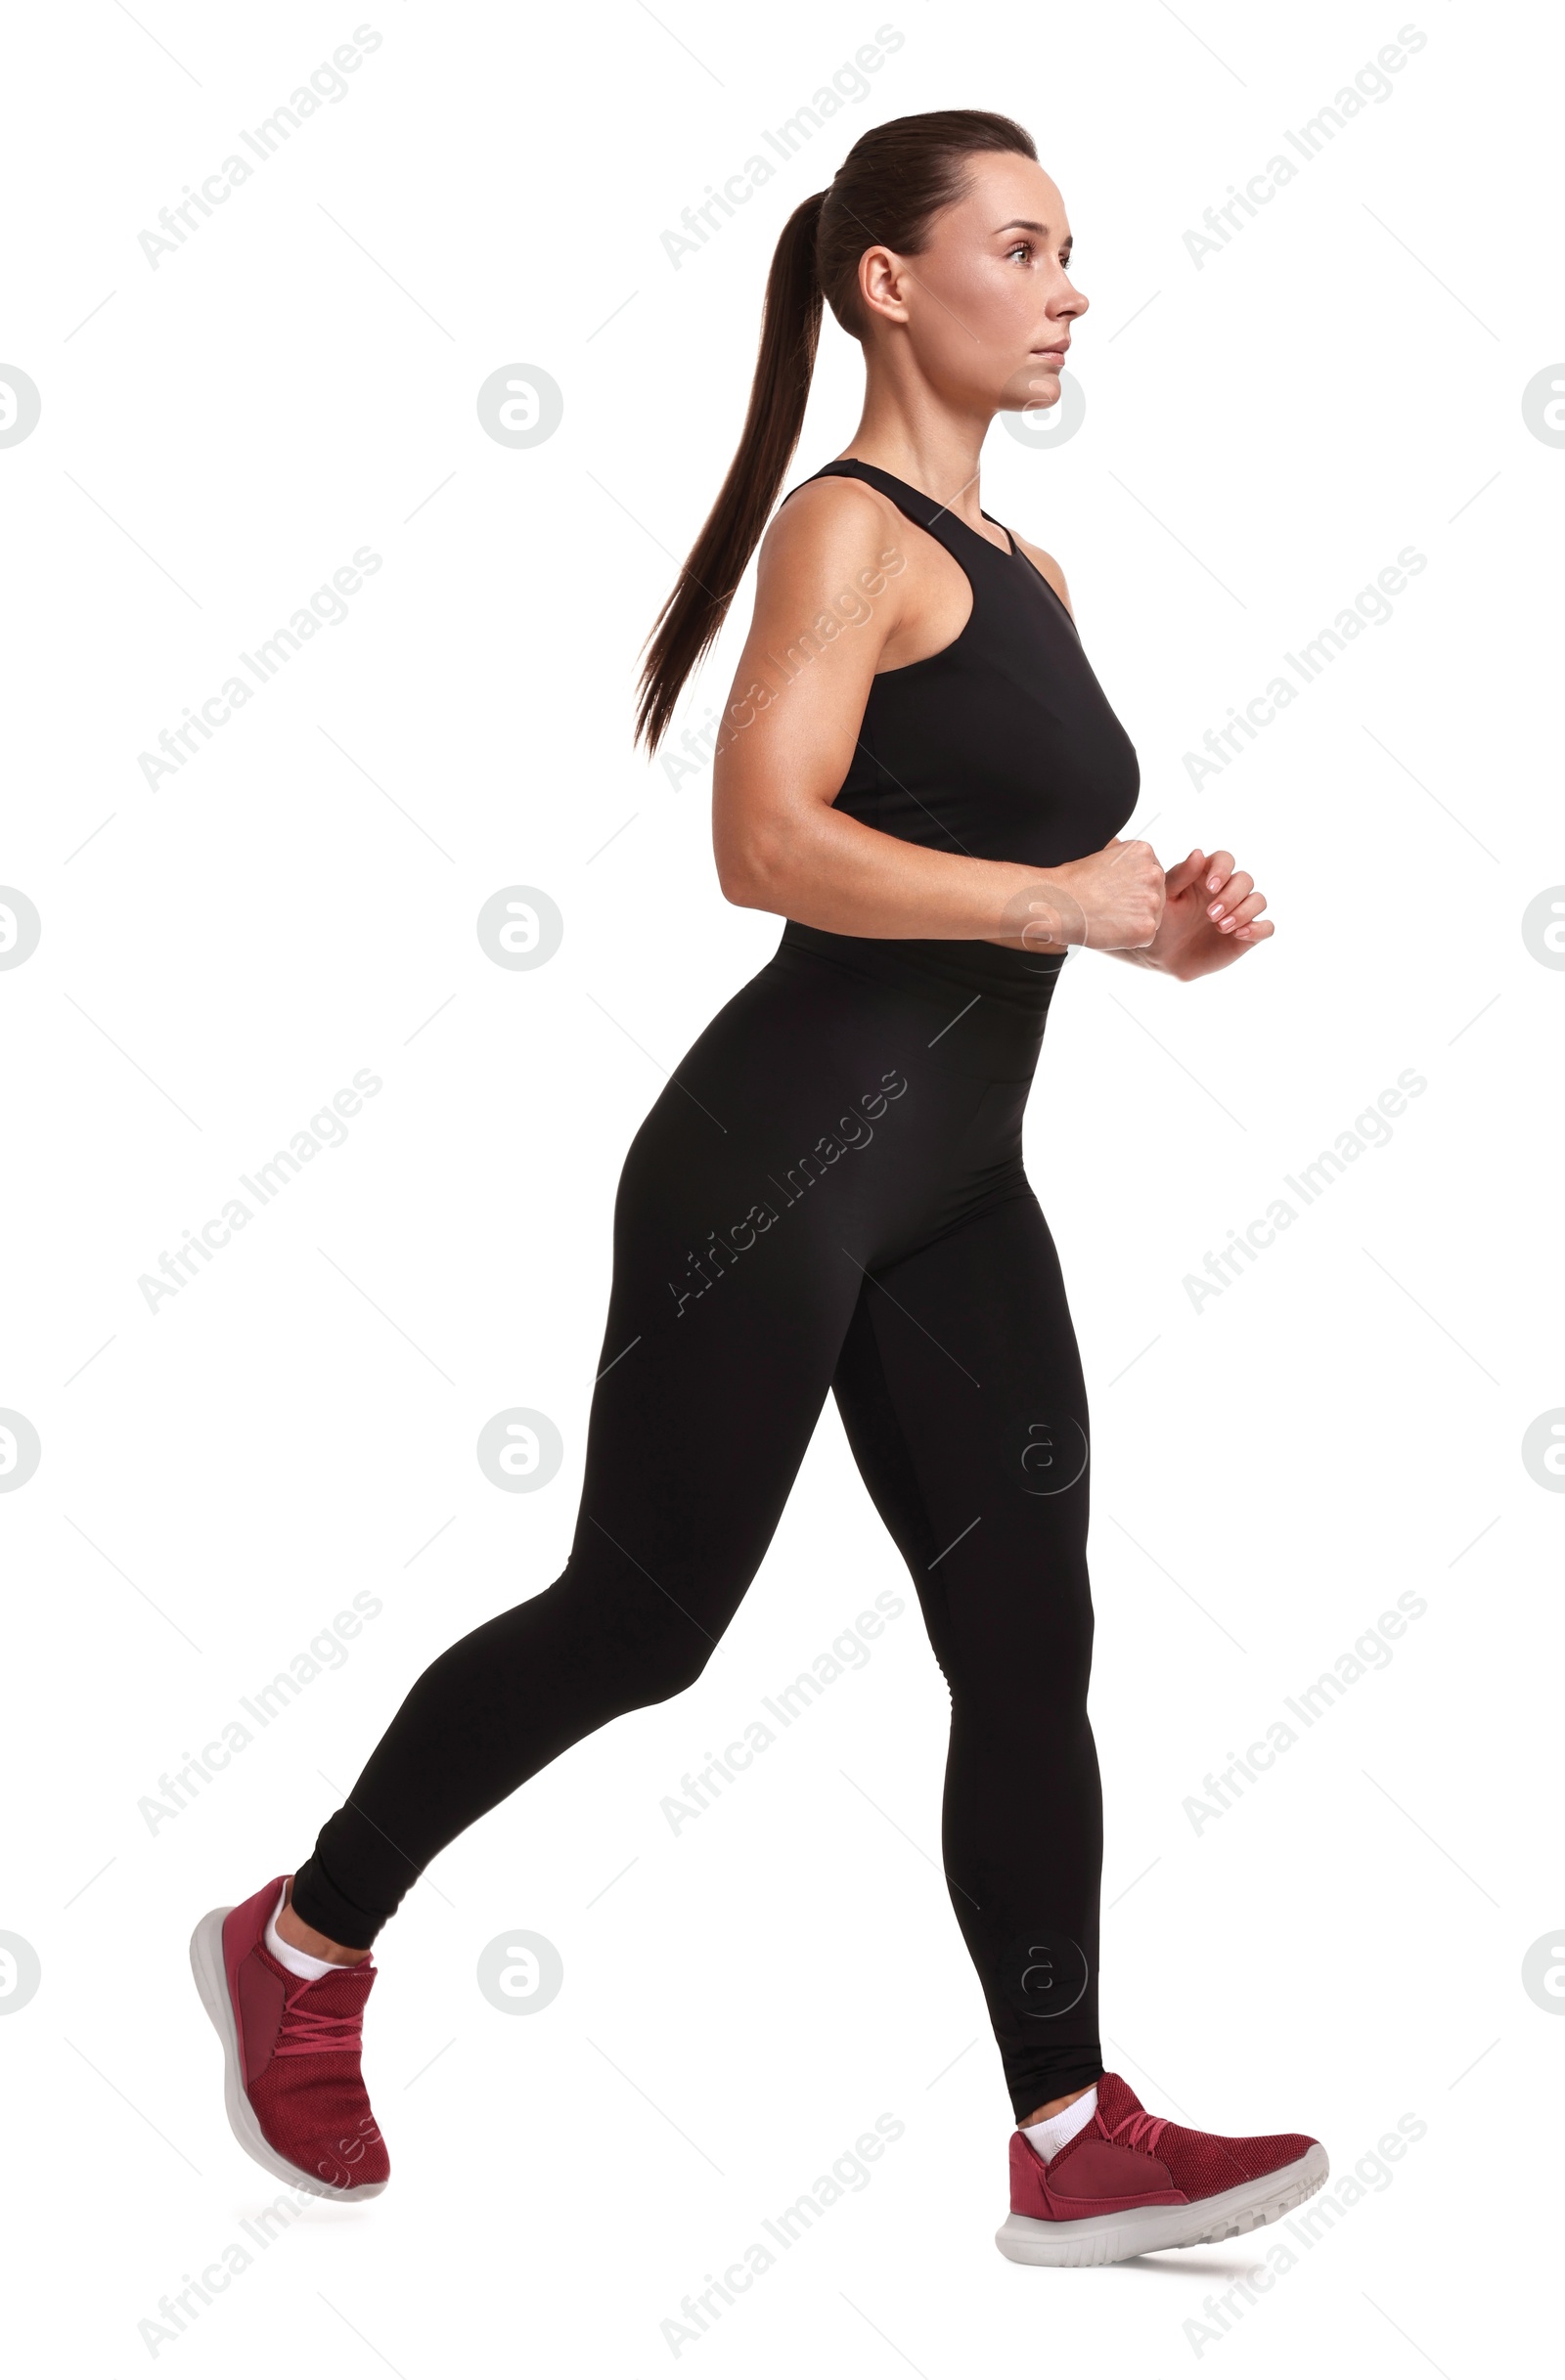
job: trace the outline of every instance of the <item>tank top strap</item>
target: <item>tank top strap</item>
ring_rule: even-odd
[[[871,486],[888,499],[907,516],[943,546],[969,575],[973,548],[989,552],[1003,564],[1008,557],[945,506],[879,467],[851,458],[828,463],[799,485],[810,485],[812,480],[832,476],[854,478]],[[1014,540],[1005,531],[1014,553]]]

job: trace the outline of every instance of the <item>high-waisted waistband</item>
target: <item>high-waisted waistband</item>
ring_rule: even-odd
[[[985,999],[1024,1013],[1040,1026],[1049,1006],[1055,981],[1064,962],[1062,954],[1029,953],[981,941],[883,940],[837,935],[790,920],[785,923],[781,946],[808,949],[868,974],[942,998],[948,989],[981,993]]]
[[[776,957],[819,963],[914,1003],[931,1022],[931,1047],[937,1040],[945,1057],[956,1063],[974,1058],[999,1075],[1028,1075],[1036,1062],[1053,986],[1064,961],[1060,955],[1025,953],[982,942],[871,939],[833,934],[788,920],[781,938]]]
[[[853,933],[822,933],[820,926],[804,926],[789,918],[778,949],[810,949],[819,956],[902,987],[942,1000],[948,991],[981,995],[1042,1023],[1066,954],[1005,948],[996,943],[880,943]]]

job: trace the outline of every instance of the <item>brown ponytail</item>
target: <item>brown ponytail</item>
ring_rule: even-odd
[[[952,110],[902,118],[869,131],[854,145],[828,189],[803,201],[784,225],[768,275],[758,356],[742,433],[724,484],[648,639],[640,685],[635,737],[653,754],[665,733],[684,683],[719,633],[740,577],[762,536],[801,432],[813,372],[824,300],[849,334],[860,336],[858,264],[867,248],[882,244],[903,255],[920,252],[934,217],[963,193],[965,157],[986,151],[1037,157],[1032,140],[1011,118],[979,110]]]

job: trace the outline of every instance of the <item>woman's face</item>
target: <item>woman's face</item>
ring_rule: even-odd
[[[1039,164],[1017,154],[981,154],[966,160],[966,194],[935,217],[924,250],[909,257],[875,246],[860,262],[860,286],[872,353],[887,335],[906,338],[922,375],[946,402],[989,412],[1053,405],[1060,395],[1059,373],[1074,322],[1089,303],[1066,274],[1072,239],[1060,194]]]

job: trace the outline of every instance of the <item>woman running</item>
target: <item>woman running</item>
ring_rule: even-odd
[[[1165,875],[1145,842],[1120,839],[1139,794],[1139,762],[1083,651],[1059,565],[980,508],[979,451],[996,412],[1053,404],[1083,296],[1071,283],[1065,207],[1022,128],[1002,115],[957,110],[908,117],[866,133],[830,184],[789,218],[771,267],[754,386],[738,456],[647,647],[638,732],[653,751],[763,533],[753,621],[723,720],[714,771],[714,853],[725,897],[786,920],[776,953],[702,1032],[633,1138],[617,1188],[612,1278],[572,1551],[558,1581],[457,1642],[420,1677],[307,1862],[197,1926],[192,1963],[227,2056],[227,2113],[241,2143],[272,2174],[332,2198],[378,2194],[390,2169],[359,2069],[372,1943],[431,1859],[550,1761],[617,1715],[673,1697],[698,1679],[763,1559],[829,1389],[866,1484],[912,1575],[953,1705],[942,1845],[953,1905],[984,1991],[1015,2119],[1002,2251],[1024,2264],[1095,2264],[1243,2232],[1293,2208],[1326,2178],[1325,2150],[1307,2135],[1221,2138],[1153,2116],[1101,2061],[1096,2008],[1101,1796],[1089,1716],[1088,1416],[1081,1367],[1053,1243],[1022,1166],[1022,1118],[1055,981],[1072,945],[1189,980],[1230,963],[1273,932],[1262,896],[1227,852],[1191,852]],[[847,450],[774,507],[802,425],[824,301],[865,353],[865,410]]]

